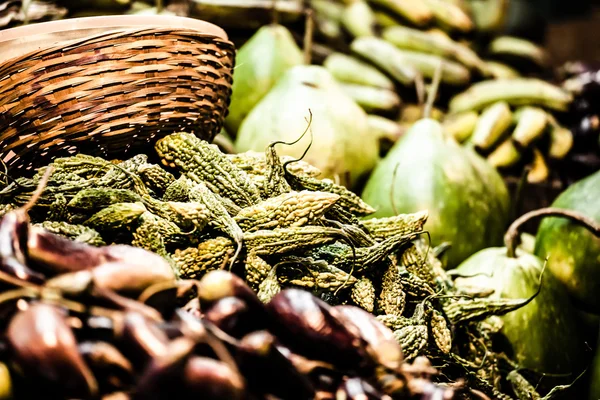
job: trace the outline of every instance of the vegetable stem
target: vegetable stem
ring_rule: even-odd
[[[575,211],[556,208],[543,208],[524,214],[512,223],[505,234],[504,241],[508,257],[515,258],[515,251],[518,244],[519,234],[520,228],[526,223],[532,219],[540,217],[545,217],[549,216],[562,217],[566,218],[584,227],[597,237],[600,237],[600,224],[594,220],[580,213]]]
[[[442,76],[443,65],[443,61],[440,61],[435,71],[431,87],[428,95],[427,100],[424,111],[424,118],[430,118],[434,102],[438,92]]]
[[[313,28],[313,12],[311,9],[307,9],[306,14],[305,33],[303,45],[304,45],[304,59],[305,65],[311,65],[312,52]]]
[[[272,0],[272,23],[273,25],[277,25],[279,21],[279,15],[277,5],[278,0]]]
[[[27,211],[33,207],[40,197],[45,189],[50,177],[53,172],[54,168],[51,166],[49,166],[40,180],[36,189],[29,200],[21,209]]]

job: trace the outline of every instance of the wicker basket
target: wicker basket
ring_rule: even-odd
[[[4,48],[10,48],[12,52],[28,51],[8,60],[0,60],[0,155],[13,175],[28,174],[27,170],[49,162],[53,158],[79,152],[111,158],[121,158],[132,152],[149,152],[154,139],[182,129],[210,141],[221,129],[228,109],[235,53],[234,47],[220,28],[202,21],[167,16],[169,25],[149,28],[147,22],[126,29],[131,17],[94,17],[58,23],[76,25],[67,33],[61,31],[62,41],[47,38],[54,22],[33,25],[41,41],[35,42],[35,36],[22,35],[18,28],[0,32],[0,57],[6,58]],[[107,18],[112,20],[116,30],[107,26]],[[195,24],[205,29],[191,29],[190,25]],[[22,45],[16,51],[14,44],[20,41]],[[43,38],[53,44],[44,45]],[[81,31],[87,35],[81,38]]]

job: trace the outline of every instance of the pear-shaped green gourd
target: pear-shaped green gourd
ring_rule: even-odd
[[[225,120],[225,126],[228,132],[235,136],[243,120],[254,107],[272,88],[289,68],[303,63],[303,55],[289,31],[283,25],[271,24],[260,28],[239,50],[236,56],[236,65],[234,70],[231,101],[228,115]]]
[[[506,187],[496,171],[472,150],[461,147],[455,140],[444,135],[442,125],[434,119],[421,119],[395,144],[387,155],[378,165],[367,183],[362,196],[365,201],[377,210],[373,217],[382,217],[428,209],[429,217],[426,228],[430,232],[433,247],[445,242],[451,242],[452,246],[447,253],[447,266],[452,268],[477,251],[487,247],[501,244],[508,217],[508,197]]]
[[[526,306],[502,316],[503,326],[501,333],[504,339],[498,341],[502,351],[515,360],[520,367],[532,369],[540,373],[556,374],[579,373],[586,364],[586,346],[583,334],[583,322],[579,317],[564,287],[551,271],[546,268],[542,281],[542,287],[536,298]],[[528,298],[537,292],[544,263],[541,259],[516,247],[520,227],[532,218],[550,215],[562,215],[560,210],[550,208],[533,211],[521,217],[510,226],[505,237],[505,247],[494,247],[481,250],[463,262],[455,271],[458,277],[455,281],[458,287],[462,285],[489,288],[494,290],[493,298]],[[563,216],[570,218],[579,218],[579,223],[587,223],[579,216],[571,214]]]
[[[378,160],[378,137],[370,133],[366,114],[340,87],[331,74],[323,67],[302,65],[290,69],[267,96],[252,110],[241,126],[236,142],[236,149],[241,152],[251,150],[260,151],[273,141],[293,142],[306,130],[309,121],[312,134],[306,135],[294,145],[282,145],[278,147],[278,153],[299,158],[313,140],[304,160],[321,170],[323,178],[341,177],[341,183],[351,187],[366,174],[370,172]]]
[[[561,218],[547,218],[541,223],[537,233],[535,254],[544,259],[548,256],[548,267],[566,287],[571,296],[584,308],[595,313],[600,314],[600,238],[595,236],[592,232]],[[552,207],[577,211],[593,219],[600,224],[600,170],[572,185],[556,198]]]

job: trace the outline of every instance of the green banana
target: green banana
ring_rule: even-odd
[[[376,22],[373,12],[366,2],[362,0],[357,0],[345,7],[341,20],[344,27],[353,37],[376,36],[374,28]]]
[[[520,76],[519,72],[513,68],[505,64],[494,61],[485,61],[486,65],[486,69],[494,79],[505,79],[516,78]]]
[[[387,12],[384,10],[373,10],[375,17],[376,22],[383,28],[400,25],[398,24],[402,23],[392,15],[391,15]]]
[[[424,118],[424,106],[417,104],[405,104],[402,108],[400,117],[398,121],[402,124],[412,124],[423,118]],[[444,117],[444,113],[438,108],[432,106],[430,118],[438,121],[442,121]]]
[[[316,29],[324,36],[331,39],[338,40],[342,38],[341,20],[344,9],[343,5],[330,0],[311,0],[311,6],[314,12],[314,18]]]
[[[398,112],[401,102],[401,98],[393,91],[369,86],[341,83],[339,84],[345,92],[359,105],[368,113],[385,112],[391,113]]]
[[[448,105],[451,112],[457,112],[471,110],[480,110],[491,104],[500,101],[504,101],[513,106],[530,105],[535,105],[560,111],[564,111],[568,110],[569,105],[573,99],[572,95],[561,88],[550,83],[534,78],[517,78],[513,79],[503,79],[489,80],[477,83],[469,87],[469,89],[453,97]]]
[[[516,110],[514,115],[516,123],[516,126],[512,134],[512,139],[522,147],[527,147],[542,136],[548,123],[548,115],[542,108],[526,106]]]
[[[506,21],[509,0],[469,0],[470,11],[477,31],[483,33],[491,33],[496,32],[502,29]]]
[[[467,67],[478,71],[483,75],[488,75],[488,70],[487,66],[472,49],[449,38],[434,33],[426,32],[411,28],[400,26],[395,26],[384,29],[382,33],[383,38],[401,49],[410,50],[432,54],[458,61]]]
[[[335,1],[327,0],[311,0],[310,3],[311,7],[316,15],[321,15],[326,18],[334,20],[340,22],[345,8],[344,5],[339,3]]]
[[[433,79],[436,70],[442,62],[442,68],[441,81],[448,84],[455,85],[464,85],[468,84],[471,78],[470,71],[462,65],[453,61],[450,61],[442,57],[435,55],[406,50],[399,50],[406,63],[412,65],[425,78]]]
[[[548,157],[555,159],[563,159],[570,151],[573,145],[573,135],[570,130],[558,124],[558,123],[552,115],[548,116],[550,128],[550,146],[548,152]]]
[[[487,156],[487,160],[490,164],[496,168],[505,168],[510,167],[516,164],[521,158],[521,154],[514,144],[511,138],[508,138],[503,142]]]
[[[474,29],[474,24],[471,18],[462,8],[455,4],[441,0],[422,0],[431,10],[438,25],[462,32],[469,32]]]
[[[471,138],[472,144],[481,150],[485,151],[490,149],[501,139],[503,134],[511,124],[512,120],[512,116],[508,103],[500,101],[492,105],[483,111],[478,120]]]
[[[463,113],[453,114],[446,116],[442,123],[445,134],[453,138],[460,143],[466,141],[473,133],[479,117],[478,113],[474,111],[468,111]]]
[[[508,59],[523,59],[533,63],[542,68],[548,66],[549,57],[546,51],[542,48],[534,43],[524,39],[510,36],[502,36],[492,40],[488,47],[488,53],[493,56],[500,58],[504,57]]]
[[[394,89],[394,84],[391,79],[374,67],[359,60],[354,57],[341,53],[333,53],[325,59],[323,66],[339,81],[345,83],[349,83],[363,85],[392,90]]]
[[[393,45],[382,39],[371,37],[356,38],[352,43],[350,47],[352,52],[369,61],[373,64],[386,72],[399,83],[409,86],[413,85],[418,74],[417,70],[413,65],[408,64],[402,52]]]
[[[528,173],[527,177],[527,181],[534,184],[543,182],[547,180],[549,176],[549,169],[541,151],[534,147],[533,152],[533,160],[530,171]]]
[[[418,26],[426,26],[433,18],[432,10],[419,0],[368,0],[373,4],[387,9],[402,18]]]
[[[371,135],[377,136],[381,140],[387,140],[393,143],[397,141],[404,132],[404,129],[396,122],[381,116],[368,114],[367,119]]]

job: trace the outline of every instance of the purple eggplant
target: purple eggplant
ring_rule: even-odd
[[[199,319],[203,317],[203,314],[201,310],[199,298],[195,298],[186,303],[182,308],[182,309],[195,317]]]
[[[250,332],[262,328],[254,316],[250,311],[246,303],[238,297],[225,297],[213,303],[204,314],[204,318],[212,323],[220,329],[234,337],[239,338]]]
[[[56,393],[68,398],[89,398],[98,395],[98,385],[94,376],[81,355],[73,332],[66,322],[66,315],[56,307],[40,303],[30,304],[27,309],[16,314],[12,319],[7,330],[7,336],[15,361],[20,367],[27,379],[47,387],[49,392]]]
[[[139,371],[145,368],[145,366],[155,358],[162,356],[166,354],[170,342],[167,336],[154,321],[137,312],[127,312],[124,317],[122,324],[122,331],[117,333],[117,346],[131,362],[135,370]]]
[[[51,274],[59,274],[91,269],[108,265],[97,279],[105,278],[105,284],[109,284],[117,265],[131,270],[131,276],[123,277],[117,280],[118,284],[127,279],[134,281],[140,279],[150,280],[150,284],[156,283],[151,278],[158,274],[162,276],[170,267],[166,260],[158,255],[146,250],[126,245],[114,245],[98,247],[71,240],[38,227],[31,227],[27,240],[28,256],[32,261],[44,268]],[[151,269],[145,276],[139,273],[146,269]],[[141,285],[144,289],[150,285]],[[170,277],[174,279],[172,271]]]
[[[98,265],[91,269],[65,273],[51,279],[47,282],[46,286],[58,289],[71,295],[77,295],[86,292],[92,287],[117,292],[136,297],[142,293],[147,288],[157,284],[174,284],[175,277],[171,268],[165,260],[161,258],[161,261],[149,264],[144,266],[126,263],[116,262],[108,262]]]
[[[367,351],[376,362],[388,368],[396,370],[400,368],[403,360],[403,356],[401,347],[395,338],[392,331],[382,323],[375,318],[372,314],[360,308],[353,306],[337,306],[333,308],[338,310],[349,323],[355,326],[360,333],[363,339],[367,344]]]
[[[357,377],[347,379],[341,384],[336,393],[336,400],[391,400],[392,398],[381,393],[369,383],[362,379]]]
[[[183,398],[210,400],[240,400],[245,398],[245,383],[242,377],[234,371],[226,364],[220,361],[209,358],[194,356],[188,359],[182,376],[183,384],[181,388],[183,393],[187,393]]]
[[[267,325],[268,321],[268,314],[264,305],[259,299],[253,290],[239,277],[227,271],[221,270],[214,270],[203,276],[198,286],[198,295],[202,309],[205,310],[211,307],[215,302],[226,297],[236,297],[242,300],[248,308],[248,312],[252,313],[255,323],[262,327]]]
[[[36,284],[42,284],[45,280],[45,276],[42,274],[33,270],[27,266],[27,240],[29,233],[29,220],[27,213],[24,209],[19,209],[6,213],[0,220],[0,281],[12,281],[12,278],[16,278],[21,281],[30,282]],[[4,279],[4,275],[9,275],[5,278]]]
[[[352,370],[374,366],[366,350],[367,344],[362,338],[360,332],[354,325],[348,324],[340,312],[308,292],[297,289],[286,289],[275,296],[266,307],[273,318],[274,330],[280,340],[293,351],[310,358],[330,362],[340,367]]]
[[[133,383],[133,368],[131,364],[118,349],[108,342],[96,341],[87,341],[79,344],[79,350],[87,364],[88,364],[100,383],[102,392],[121,390]]]
[[[267,331],[258,331],[246,335],[242,340],[236,356],[240,370],[247,380],[249,389],[253,392],[258,393],[275,395],[279,398],[294,400],[312,400],[316,393],[309,379],[297,370],[292,362],[280,352],[275,343],[277,339]]]
[[[294,353],[288,348],[278,343],[276,346],[280,353],[286,357],[294,366],[299,372],[307,377],[318,391],[333,392],[336,390],[343,378],[343,373],[331,364],[323,362],[323,361],[311,360],[300,355]]]
[[[156,356],[150,361],[138,380],[136,387],[132,395],[132,400],[154,400],[167,399],[172,396],[173,386],[173,382],[180,380],[189,358],[194,350],[195,342],[189,338],[185,337],[181,337],[171,341],[166,347],[164,352]]]

